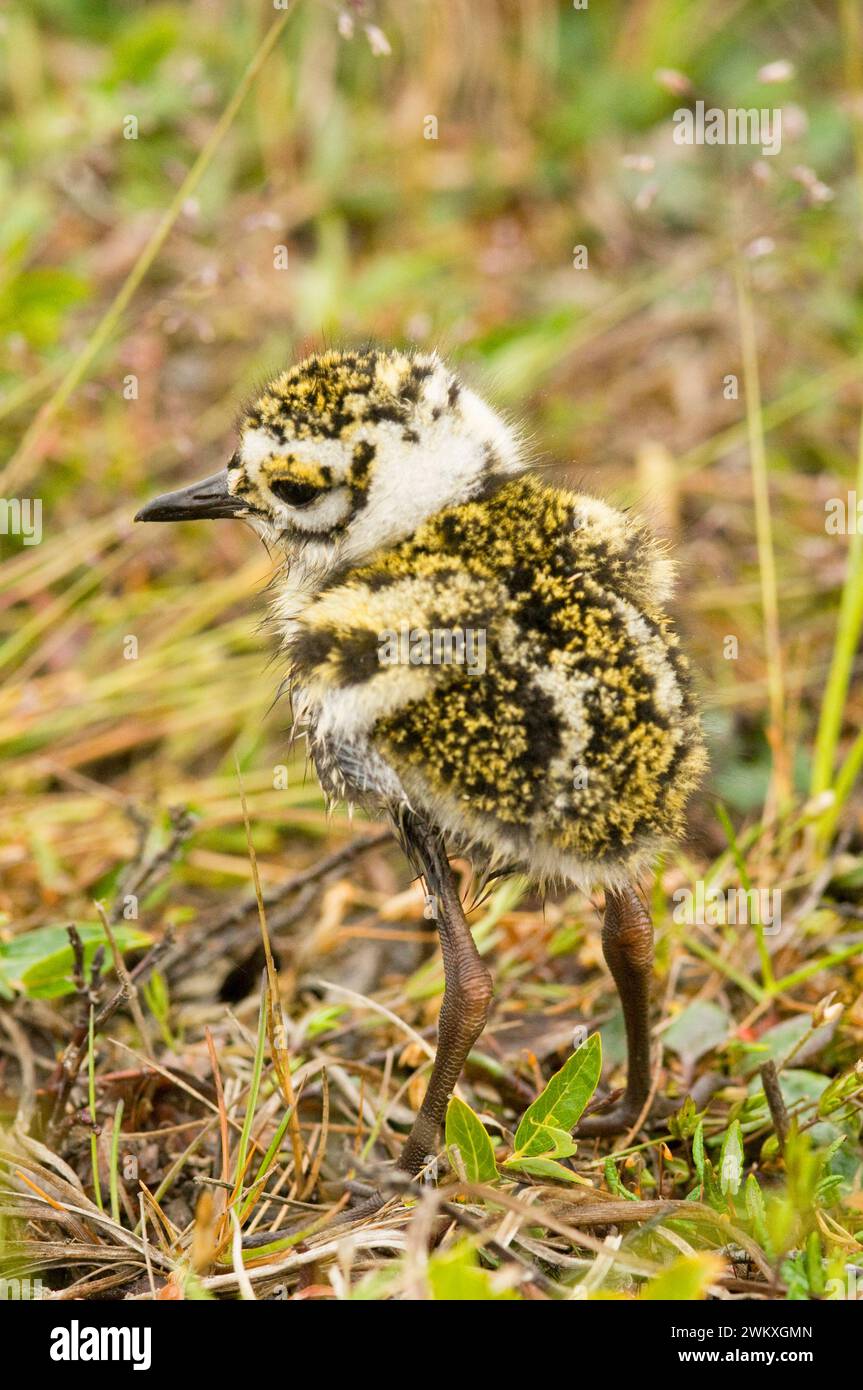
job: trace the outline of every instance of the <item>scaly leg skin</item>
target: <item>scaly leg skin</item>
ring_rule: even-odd
[[[439,837],[416,814],[406,812],[401,818],[399,827],[409,858],[422,873],[430,896],[434,899],[444,969],[445,991],[439,1020],[437,1052],[426,1094],[396,1165],[400,1171],[414,1178],[436,1153],[449,1101],[471,1048],[485,1027],[492,993],[492,979],[477,950],[462,907],[457,884]],[[383,1204],[384,1198],[376,1193],[342,1213],[334,1225],[373,1215]]]
[[[649,1095],[652,1084],[649,1022],[649,996],[654,954],[652,921],[649,914],[632,886],[619,890],[607,890],[602,938],[603,953],[617,987],[622,1004],[626,1034],[628,1067],[626,1088],[622,1099],[606,1113],[585,1117],[575,1131],[577,1136],[616,1135],[626,1132],[639,1118]],[[667,1104],[660,1100],[657,1112]]]
[[[626,1088],[622,1099],[606,1112],[585,1117],[574,1131],[577,1137],[618,1135],[626,1133],[639,1120],[650,1092],[652,1083],[649,1023],[649,998],[654,953],[652,924],[649,913],[633,888],[629,887],[618,891],[607,890],[602,939],[604,956],[617,986],[623,1009],[627,1046],[628,1071]],[[710,1071],[698,1079],[689,1092],[697,1108],[705,1106],[724,1080],[720,1074]],[[643,1122],[646,1128],[664,1120],[684,1103],[660,1096],[655,1097]]]
[[[404,827],[405,835],[421,865],[429,893],[434,898],[444,969],[445,989],[439,1022],[437,1052],[426,1094],[397,1164],[399,1170],[415,1176],[435,1153],[449,1100],[471,1048],[485,1028],[492,994],[492,979],[478,952],[464,914],[455,879],[439,838],[415,816]]]

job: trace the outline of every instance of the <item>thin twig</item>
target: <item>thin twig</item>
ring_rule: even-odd
[[[49,1122],[49,1132],[55,1129],[63,1119],[69,1096],[87,1051],[88,1023],[79,1024],[58,1064],[47,1088],[49,1092],[57,1087],[57,1094]],[[168,930],[160,941],[156,942],[147,954],[129,974],[129,978],[133,985],[142,981],[159,962],[172,946],[174,941],[172,932]],[[100,1032],[126,1000],[126,987],[122,984],[97,1013],[94,1020],[94,1033]]]
[[[759,1069],[765,1094],[781,1152],[784,1156],[785,1146],[789,1131],[789,1116],[781,1090],[778,1072],[775,1061],[770,1060]]]
[[[127,811],[139,829],[139,843],[136,855],[124,872],[113,904],[108,915],[112,923],[119,922],[124,916],[126,899],[131,896],[138,898],[155,888],[162,881],[178,858],[183,847],[192,834],[198,820],[184,807],[171,807],[168,812],[171,824],[171,834],[165,846],[151,859],[146,858],[146,846],[150,825],[135,808],[127,807]]]
[[[143,1048],[147,1056],[152,1058],[154,1054],[151,1046],[147,1024],[139,1001],[137,988],[126,965],[113,933],[112,928],[103,904],[97,902],[95,906],[109,941],[113,957],[115,970],[120,981],[120,991],[128,1004],[142,1041]]]

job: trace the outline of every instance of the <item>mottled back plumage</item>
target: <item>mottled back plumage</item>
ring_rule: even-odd
[[[423,812],[483,867],[519,866],[538,880],[615,884],[680,833],[685,803],[705,761],[685,660],[662,604],[670,592],[671,564],[642,523],[594,498],[549,487],[525,470],[515,433],[432,355],[332,352],[313,357],[282,374],[248,409],[230,475],[232,493],[250,503],[249,520],[271,541],[284,542],[289,562],[275,601],[295,708],[327,792],[395,810],[402,800]],[[483,640],[483,670],[432,649],[427,634],[455,633],[455,644]],[[400,638],[402,660],[382,661],[386,633]]]

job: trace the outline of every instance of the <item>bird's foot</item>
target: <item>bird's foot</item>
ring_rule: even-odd
[[[669,1117],[680,1109],[687,1098],[685,1094],[674,1100],[662,1095],[655,1096],[643,1118],[644,1100],[628,1097],[625,1093],[609,1109],[585,1116],[573,1132],[575,1137],[616,1136],[624,1135],[636,1126],[641,1130],[651,1130],[661,1127]],[[714,1092],[723,1084],[723,1078],[718,1073],[706,1073],[693,1085],[688,1093],[698,1110],[706,1106]]]
[[[641,1118],[645,1103],[632,1101],[625,1096],[607,1110],[585,1116],[574,1131],[575,1137],[612,1136],[622,1136],[637,1125],[640,1130],[654,1128],[663,1123],[678,1107],[676,1102],[669,1101],[664,1097],[656,1097],[642,1120]]]
[[[389,1199],[379,1191],[375,1190],[364,1196],[357,1197],[346,1207],[335,1215],[327,1224],[327,1229],[368,1219],[375,1215],[385,1206]]]
[[[342,1183],[350,1195],[350,1203],[327,1222],[328,1226],[342,1225],[369,1218],[374,1215],[395,1198],[400,1198],[411,1190],[414,1182],[409,1174],[389,1164],[377,1164],[364,1167],[361,1178],[352,1178]]]

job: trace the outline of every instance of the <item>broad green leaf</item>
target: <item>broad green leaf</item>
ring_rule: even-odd
[[[641,1299],[648,1301],[696,1301],[706,1297],[708,1287],[718,1279],[727,1267],[721,1257],[710,1253],[701,1253],[696,1255],[683,1257],[675,1261],[647,1284],[641,1292]]]
[[[522,1157],[528,1156],[546,1159],[557,1159],[571,1156],[576,1152],[577,1146],[571,1135],[567,1130],[559,1129],[553,1126],[545,1126],[541,1132],[549,1146],[540,1154],[523,1155],[520,1151],[515,1151],[512,1156],[512,1160],[518,1160]]]
[[[71,977],[74,964],[73,953],[65,926],[50,926],[24,933],[0,945],[0,989],[18,990],[34,998],[54,998],[70,993],[74,990]],[[96,951],[101,944],[105,946],[104,971],[113,966],[109,943],[100,923],[84,923],[77,926],[84,949],[85,969],[89,969]],[[152,942],[152,937],[138,928],[119,925],[112,930],[120,952],[147,948]]]
[[[527,1157],[507,1160],[503,1167],[508,1171],[523,1172],[532,1176],[552,1178],[558,1180],[585,1186],[592,1187],[591,1181],[574,1172],[553,1159],[542,1157]]]
[[[498,1175],[493,1146],[489,1135],[479,1118],[466,1103],[453,1096],[449,1103],[446,1116],[445,1138],[447,1150],[454,1167],[459,1168],[453,1157],[453,1150],[457,1151],[466,1178],[471,1182],[486,1183],[497,1181]]]
[[[432,1298],[436,1301],[511,1301],[520,1300],[520,1296],[515,1289],[496,1289],[491,1273],[479,1265],[476,1252],[467,1241],[462,1241],[451,1249],[434,1254],[428,1262],[427,1279]]]
[[[722,1144],[720,1160],[720,1183],[722,1194],[734,1194],[738,1193],[742,1178],[744,1155],[741,1125],[736,1119],[729,1127]]]
[[[577,1122],[596,1088],[601,1070],[601,1045],[599,1035],[594,1033],[567,1061],[561,1069],[552,1077],[543,1091],[524,1114],[516,1132],[513,1159],[548,1155],[558,1152],[559,1132],[569,1133]]]

